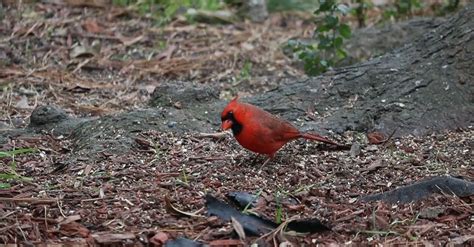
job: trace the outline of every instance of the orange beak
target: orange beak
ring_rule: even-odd
[[[231,120],[226,120],[222,122],[221,127],[223,131],[225,131],[231,128],[233,123],[232,122]]]

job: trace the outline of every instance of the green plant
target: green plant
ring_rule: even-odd
[[[264,189],[260,189],[255,195],[249,203],[247,203],[247,204],[242,211],[242,213],[247,214],[249,213],[249,208],[254,201],[258,200],[258,199],[260,196],[263,190]]]
[[[304,62],[304,69],[307,74],[312,76],[321,74],[337,64],[348,56],[343,46],[344,39],[349,39],[351,35],[351,30],[350,26],[344,23],[341,23],[340,16],[345,15],[351,10],[344,4],[338,4],[336,0],[318,0],[319,4],[318,8],[314,13],[317,17],[316,21],[317,27],[313,35],[317,40],[317,45],[312,43],[304,43],[299,41],[289,40],[288,45],[298,57],[298,58]]]
[[[411,15],[414,10],[422,7],[421,4],[420,0],[398,0],[395,5],[397,10],[397,13],[400,15]]]
[[[444,4],[437,10],[436,9],[437,15],[445,15],[458,9],[460,1],[458,0],[444,0]]]
[[[178,180],[183,184],[189,186],[188,175],[186,174],[185,167],[183,167],[182,171],[182,175]]]
[[[33,180],[31,178],[20,175],[16,172],[16,165],[15,156],[18,155],[32,153],[37,152],[37,149],[31,148],[23,148],[19,149],[15,149],[7,151],[0,151],[0,158],[11,158],[11,161],[4,167],[4,171],[0,172],[0,189],[8,188],[11,186],[10,182],[19,180],[22,181],[29,181]]]
[[[383,18],[386,19],[394,18],[397,19],[397,20],[407,16],[412,16],[414,11],[417,9],[423,8],[420,0],[397,0],[394,6],[386,9],[383,13]]]
[[[275,216],[275,220],[276,224],[281,224],[283,216],[283,213],[281,199],[282,195],[281,195],[280,191],[279,191],[275,193],[276,209]]]

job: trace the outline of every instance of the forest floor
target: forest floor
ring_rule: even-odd
[[[369,144],[364,134],[346,133],[342,142],[349,144],[356,141],[361,143],[360,151],[335,151],[318,144],[296,141],[283,148],[274,160],[259,170],[262,159],[254,160],[254,154],[242,149],[231,136],[208,138],[196,133],[179,134],[150,131],[140,133],[132,152],[119,154],[103,152],[100,159],[86,159],[64,166],[75,146],[68,137],[46,134],[40,137],[14,138],[0,149],[6,151],[16,148],[34,147],[37,152],[1,159],[3,175],[14,173],[15,177],[3,177],[0,192],[0,243],[120,244],[135,245],[152,243],[158,245],[171,239],[182,237],[213,245],[248,244],[255,242],[259,237],[249,236],[241,240],[232,232],[237,226],[205,215],[205,194],[210,193],[224,201],[228,192],[243,191],[261,195],[261,200],[252,211],[273,221],[312,218],[318,218],[333,230],[311,234],[300,234],[278,231],[262,238],[269,243],[285,242],[328,245],[332,243],[375,244],[474,244],[474,197],[460,198],[449,195],[435,195],[415,203],[391,205],[380,202],[365,203],[357,200],[358,196],[386,191],[429,177],[448,174],[474,181],[473,159],[474,129],[469,128],[424,136],[389,140],[382,145]],[[87,8],[48,4],[35,4],[9,9],[3,13],[0,28],[0,82],[2,89],[0,103],[0,130],[25,127],[32,111],[37,105],[56,104],[72,115],[81,117],[100,116],[146,107],[156,85],[166,81],[194,81],[220,88],[222,98],[228,98],[237,92],[241,95],[252,95],[272,89],[284,81],[306,78],[303,72],[294,61],[283,54],[282,45],[290,38],[308,38],[315,27],[309,19],[297,14],[273,14],[263,23],[238,22],[226,25],[194,24],[178,19],[163,27],[157,27],[152,20],[122,8]]]

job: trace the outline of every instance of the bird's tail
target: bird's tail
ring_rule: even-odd
[[[318,134],[312,133],[301,133],[301,137],[306,139],[313,140],[329,144],[340,146],[340,144],[334,143],[336,142],[330,140],[325,137],[322,136]]]

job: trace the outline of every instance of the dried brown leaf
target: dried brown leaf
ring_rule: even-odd
[[[169,239],[169,235],[163,232],[159,232],[154,235],[154,236],[150,238],[150,241],[153,245],[158,246],[164,246],[164,245]]]
[[[191,217],[199,217],[204,218],[204,216],[198,214],[205,208],[202,208],[194,212],[189,212],[183,211],[177,208],[173,205],[172,204],[168,195],[166,195],[165,198],[165,204],[167,211],[173,213],[181,215],[183,215]]]
[[[103,32],[103,28],[99,26],[99,25],[95,19],[86,19],[82,24],[83,27],[87,32],[92,33],[99,33]]]
[[[380,132],[372,132],[367,134],[367,137],[370,144],[380,144],[384,142],[386,138],[384,134]]]
[[[67,236],[72,237],[79,237],[86,238],[89,236],[90,232],[86,227],[79,223],[74,221],[72,221],[70,222],[65,224],[61,224],[59,230],[60,233]]]
[[[233,217],[231,217],[231,220],[233,228],[238,235],[240,239],[241,240],[245,240],[246,237],[245,232],[242,226],[239,221],[238,221]]]
[[[245,245],[240,241],[242,240],[232,239],[222,239],[218,240],[210,241],[209,246],[221,246],[219,247],[230,246],[236,247],[243,246]]]
[[[135,234],[131,233],[99,233],[95,234],[92,234],[92,237],[100,244],[114,243],[121,242],[124,240],[136,239],[134,238],[136,238]]]

